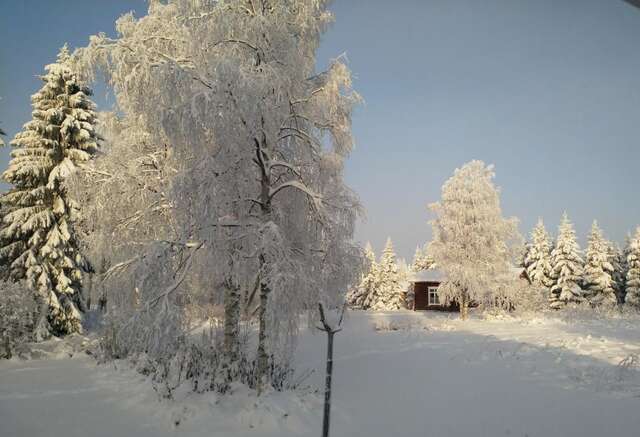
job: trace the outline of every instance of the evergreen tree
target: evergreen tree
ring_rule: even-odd
[[[626,288],[626,295],[625,302],[637,308],[640,308],[640,227],[638,227],[635,234],[630,241],[627,258]]]
[[[44,86],[32,97],[33,117],[11,143],[14,148],[8,168],[3,174],[3,180],[14,186],[0,198],[5,211],[0,239],[0,258],[8,267],[10,277],[14,280],[25,279],[41,304],[42,311],[39,329],[47,329],[56,336],[81,331],[81,312],[84,308],[81,296],[81,272],[87,266],[79,251],[73,226],[78,207],[68,195],[64,182],[78,164],[88,161],[98,149],[98,138],[94,129],[96,122],[95,106],[89,98],[91,91],[80,84],[76,74],[71,70],[69,53],[66,45],[60,51],[56,62],[45,67]]]
[[[367,243],[364,250],[364,261],[363,272],[360,279],[360,283],[347,295],[347,304],[354,308],[369,309],[370,301],[369,297],[373,291],[378,268],[374,251],[370,243]]]
[[[551,258],[551,244],[549,235],[546,230],[541,217],[531,233],[531,240],[527,245],[527,249],[524,258],[523,266],[526,270],[529,277],[533,284],[549,289],[553,284]]]
[[[404,279],[399,267],[391,239],[388,238],[377,269],[377,279],[375,285],[375,302],[370,306],[375,310],[394,310],[406,308],[404,295],[406,290],[406,276]]]
[[[610,242],[608,248],[609,258],[613,268],[613,272],[612,276],[614,284],[614,288],[616,296],[616,300],[618,304],[624,304],[625,290],[626,262],[623,252],[618,245]]]
[[[623,249],[619,253],[620,264],[619,271],[620,284],[619,287],[619,303],[626,303],[626,295],[627,291],[626,288],[627,276],[629,269],[628,258],[631,252],[631,248],[632,236],[630,232],[626,236]]]
[[[551,254],[552,274],[554,283],[551,288],[550,305],[553,308],[560,308],[568,302],[580,302],[583,298],[583,293],[579,285],[583,275],[583,261],[580,254],[580,250],[573,225],[570,221],[565,211],[560,224],[556,245]]]
[[[613,276],[615,270],[612,262],[611,249],[610,251],[611,244],[604,238],[603,234],[596,221],[594,221],[590,232],[586,256],[584,272],[584,284],[585,296],[593,305],[614,305],[617,301]]]
[[[421,248],[417,245],[413,261],[411,265],[411,270],[415,272],[423,271],[428,270],[434,267],[435,263],[434,259],[429,253],[429,247],[427,243]]]

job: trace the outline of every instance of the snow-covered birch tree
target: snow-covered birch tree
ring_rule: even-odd
[[[553,284],[551,276],[552,272],[551,259],[551,243],[549,235],[546,230],[541,217],[531,233],[524,260],[524,266],[530,279],[533,284],[549,289]]]
[[[640,228],[639,226],[629,243],[629,247],[627,257],[626,290],[625,304],[626,303],[636,308],[640,308]]]
[[[594,220],[589,236],[585,259],[583,286],[585,292],[585,296],[592,305],[605,305],[612,306],[617,303],[615,288],[615,283],[613,278],[614,270],[610,250],[611,244],[605,239],[601,230],[596,221]]]
[[[179,240],[176,223],[172,210],[171,183],[177,171],[177,163],[166,145],[154,142],[152,137],[138,120],[118,118],[114,113],[100,113],[100,134],[103,138],[101,152],[85,169],[70,180],[70,189],[73,195],[83,206],[83,217],[78,227],[86,253],[95,273],[90,276],[93,298],[101,301],[103,305],[108,302],[123,310],[134,302],[135,284],[136,265],[148,256],[147,250],[158,243],[166,247]],[[157,276],[168,267],[157,265]]]
[[[581,256],[580,250],[573,225],[570,221],[566,212],[563,215],[558,231],[558,235],[555,247],[552,251],[551,256],[553,286],[551,287],[550,306],[555,309],[560,308],[570,302],[579,302],[583,300],[583,292],[580,285],[583,277],[584,269],[584,262]]]
[[[442,197],[440,202],[429,205],[436,217],[431,221],[433,232],[433,240],[430,245],[431,253],[438,267],[445,273],[447,280],[440,286],[439,291],[441,302],[456,301],[460,304],[461,317],[466,320],[470,301],[488,304],[492,303],[494,292],[504,286],[504,281],[510,276],[509,272],[517,243],[520,239],[515,218],[504,218],[501,211],[499,193],[493,182],[494,175],[493,166],[486,166],[482,161],[471,161],[455,171],[453,176],[442,186]]]
[[[0,200],[5,210],[0,238],[0,259],[9,266],[10,277],[14,280],[25,279],[34,292],[42,307],[41,319],[38,326],[39,334],[43,335],[45,329],[57,335],[81,331],[81,315],[84,305],[81,289],[82,272],[87,266],[78,246],[74,223],[78,215],[78,206],[69,195],[65,182],[78,166],[90,160],[98,148],[98,138],[95,131],[96,117],[93,103],[89,98],[91,90],[82,83],[71,66],[69,53],[66,46],[60,50],[56,62],[45,67],[46,72],[41,78],[45,85],[32,97],[33,117],[11,143],[14,148],[8,168],[3,174],[3,179],[14,186]]]
[[[343,163],[352,148],[351,112],[360,97],[351,90],[350,73],[341,59],[334,60],[325,71],[316,71],[316,52],[320,37],[332,18],[325,1],[308,0],[279,2],[235,0],[220,2],[177,0],[168,2],[151,1],[148,14],[139,19],[127,14],[117,21],[118,38],[95,35],[87,48],[78,53],[78,61],[89,72],[102,69],[116,94],[117,108],[126,122],[149,134],[149,145],[166,145],[176,166],[167,195],[177,240],[207,242],[200,250],[188,279],[181,285],[206,283],[213,297],[227,299],[225,318],[235,325],[238,303],[256,317],[258,326],[257,374],[262,381],[270,364],[294,344],[300,312],[315,310],[320,299],[327,307],[338,303],[352,279],[359,252],[350,239],[359,202],[342,180]]]

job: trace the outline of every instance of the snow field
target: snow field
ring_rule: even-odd
[[[348,312],[343,331],[336,335],[335,348],[332,436],[582,436],[633,436],[640,425],[640,378],[636,364],[619,365],[621,360],[640,353],[640,325],[637,317],[588,320],[567,312],[564,316],[546,315],[528,319],[474,317],[463,323],[455,315],[427,312]],[[58,359],[0,362],[0,436],[231,436],[319,436],[322,414],[322,396],[314,387],[322,387],[326,337],[310,330],[301,334],[296,363],[299,372],[314,371],[297,393],[271,392],[260,398],[243,387],[235,387],[231,395],[197,394],[177,388],[175,401],[159,400],[146,378],[126,368],[124,363],[96,366],[91,358],[80,354]]]

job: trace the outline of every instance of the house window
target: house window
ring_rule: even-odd
[[[437,289],[437,287],[428,287],[428,304],[431,305],[440,305]]]

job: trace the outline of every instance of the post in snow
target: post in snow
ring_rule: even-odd
[[[327,321],[322,303],[318,303],[319,307],[320,321],[322,326],[316,328],[327,333],[327,355],[326,368],[325,391],[322,437],[329,437],[330,414],[331,404],[331,392],[333,365],[333,341],[334,335],[342,330],[341,327],[346,306],[346,301],[343,306],[337,323],[335,326],[331,326]]]

